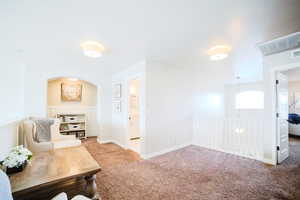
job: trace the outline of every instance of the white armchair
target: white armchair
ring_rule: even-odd
[[[33,121],[31,120],[25,120],[23,123],[23,131],[25,142],[24,140],[25,145],[30,151],[35,152],[49,151],[54,149],[54,146],[52,142],[43,142],[39,143],[34,140],[34,137],[36,133],[36,128]]]
[[[0,169],[0,195],[1,199],[6,200],[13,200],[12,194],[11,191],[11,186],[9,180],[9,179],[5,173]],[[68,200],[66,193],[60,193],[59,195],[58,195],[51,199],[53,200]],[[71,199],[72,200],[90,200],[90,199],[81,195],[78,195]]]
[[[68,147],[77,146],[81,145],[81,141],[78,139],[73,135],[61,135],[59,129],[60,123],[59,119],[54,119],[54,124],[50,126],[51,141],[49,142],[40,142],[40,143],[34,140],[36,133],[36,128],[35,124],[33,120],[29,119],[30,120],[25,120],[23,123],[23,131],[25,139],[25,146],[27,146],[27,148],[33,152],[49,151],[49,150]]]
[[[78,146],[81,145],[81,140],[77,139],[75,135],[63,135],[61,134],[59,129],[60,125],[60,120],[58,119],[54,119],[54,124],[50,127],[51,133],[51,141],[53,144],[54,145],[54,149],[70,147],[74,146]]]

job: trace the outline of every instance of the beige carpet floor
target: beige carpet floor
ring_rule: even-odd
[[[268,166],[260,162],[195,146],[189,146],[185,148],[159,156],[149,160],[141,160],[137,154],[113,144],[98,144],[95,139],[89,139],[83,143],[93,156],[102,167],[102,171],[97,174],[97,182],[99,192],[103,200],[202,200],[280,200],[300,200],[300,139],[292,139],[290,143],[290,157],[282,165],[276,166]]]

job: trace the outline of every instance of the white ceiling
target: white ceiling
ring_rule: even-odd
[[[111,73],[117,71],[146,58],[163,62],[180,65],[191,63],[196,64],[208,62],[207,49],[216,44],[228,44],[232,46],[231,63],[242,75],[254,77],[261,71],[261,56],[255,44],[300,30],[300,0],[211,0],[207,1],[195,0],[128,0],[124,1],[116,0],[76,0],[12,0],[0,2],[1,43],[0,50],[1,55],[14,54],[28,65],[41,65],[45,63],[47,67],[56,66],[66,66],[81,65],[86,68],[102,68],[104,73]],[[95,59],[84,57],[79,46],[80,42],[87,40],[96,40],[102,42],[109,50],[102,58]]]

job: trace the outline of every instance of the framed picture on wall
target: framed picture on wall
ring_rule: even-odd
[[[114,101],[114,105],[113,105],[115,113],[121,113],[122,112],[121,105],[121,101]]]
[[[67,102],[73,101],[78,102],[80,102],[82,98],[82,84],[78,83],[62,83],[61,86],[61,100]]]
[[[113,88],[113,97],[116,98],[121,98],[121,91],[122,87],[121,84],[115,84]]]

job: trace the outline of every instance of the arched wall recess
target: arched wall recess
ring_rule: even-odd
[[[99,128],[98,124],[102,122],[98,118],[98,102],[101,97],[98,93],[98,87],[92,83],[87,81],[72,77],[68,78],[65,77],[61,78],[52,78],[48,80],[47,93],[47,117],[55,117],[59,114],[85,114],[86,123],[80,125],[86,130],[86,136],[98,136],[99,132]],[[74,86],[78,86],[78,100],[67,100],[63,98],[63,86],[67,86],[69,85]]]

